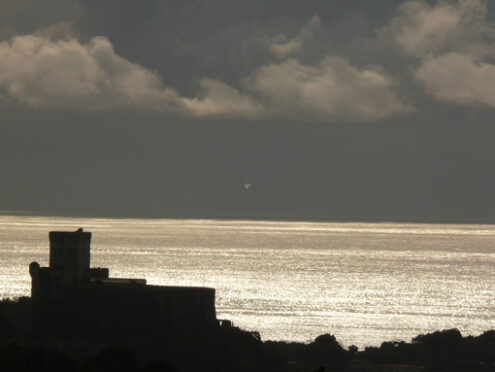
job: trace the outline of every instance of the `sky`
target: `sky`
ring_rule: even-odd
[[[352,1],[322,0],[193,0],[0,0],[0,213],[111,217],[188,218],[248,218],[353,221],[495,222],[495,144],[495,4],[482,0],[398,0]]]

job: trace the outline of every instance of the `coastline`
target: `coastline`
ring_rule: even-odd
[[[278,222],[311,223],[370,223],[385,224],[389,223],[406,224],[460,225],[495,225],[495,218],[481,218],[477,217],[465,218],[439,217],[435,218],[418,216],[407,217],[399,216],[386,216],[378,218],[365,218],[358,216],[335,217],[307,215],[296,216],[280,215],[261,215],[245,214],[241,215],[233,214],[170,214],[156,215],[128,214],[124,215],[102,214],[88,214],[82,213],[78,214],[50,213],[39,211],[0,211],[0,216],[11,217],[39,217],[56,218],[89,219],[138,220],[200,220],[223,221],[244,221],[267,222],[271,223]]]

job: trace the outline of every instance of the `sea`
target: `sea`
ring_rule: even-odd
[[[36,261],[46,267],[49,253],[48,232],[52,230],[75,230],[79,228],[92,232],[91,267],[109,267],[111,277],[130,278],[145,278],[148,284],[179,286],[204,286],[216,288],[217,318],[233,320],[234,325],[260,334],[262,339],[307,342],[322,334],[333,334],[343,346],[355,345],[360,347],[380,345],[384,341],[410,341],[413,336],[443,329],[457,328],[465,335],[476,335],[495,327],[495,225],[418,224],[404,223],[342,223],[157,219],[107,219],[18,216],[0,216],[0,297],[9,298],[30,295],[29,262]]]

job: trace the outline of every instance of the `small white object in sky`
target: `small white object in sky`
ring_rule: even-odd
[[[251,188],[252,184],[250,183],[245,183],[244,186],[245,189],[247,190]]]

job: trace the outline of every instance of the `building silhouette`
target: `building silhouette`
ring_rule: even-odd
[[[192,287],[180,287],[147,285],[144,279],[109,278],[109,268],[90,268],[90,251],[91,233],[80,229],[74,232],[53,231],[49,233],[50,247],[49,267],[42,267],[36,262],[30,263],[29,270],[32,280],[31,296],[32,300],[31,327],[33,333],[45,337],[94,337],[98,335],[105,337],[137,337],[159,335],[167,331],[207,329],[218,326],[215,307],[215,292],[214,288]]]

